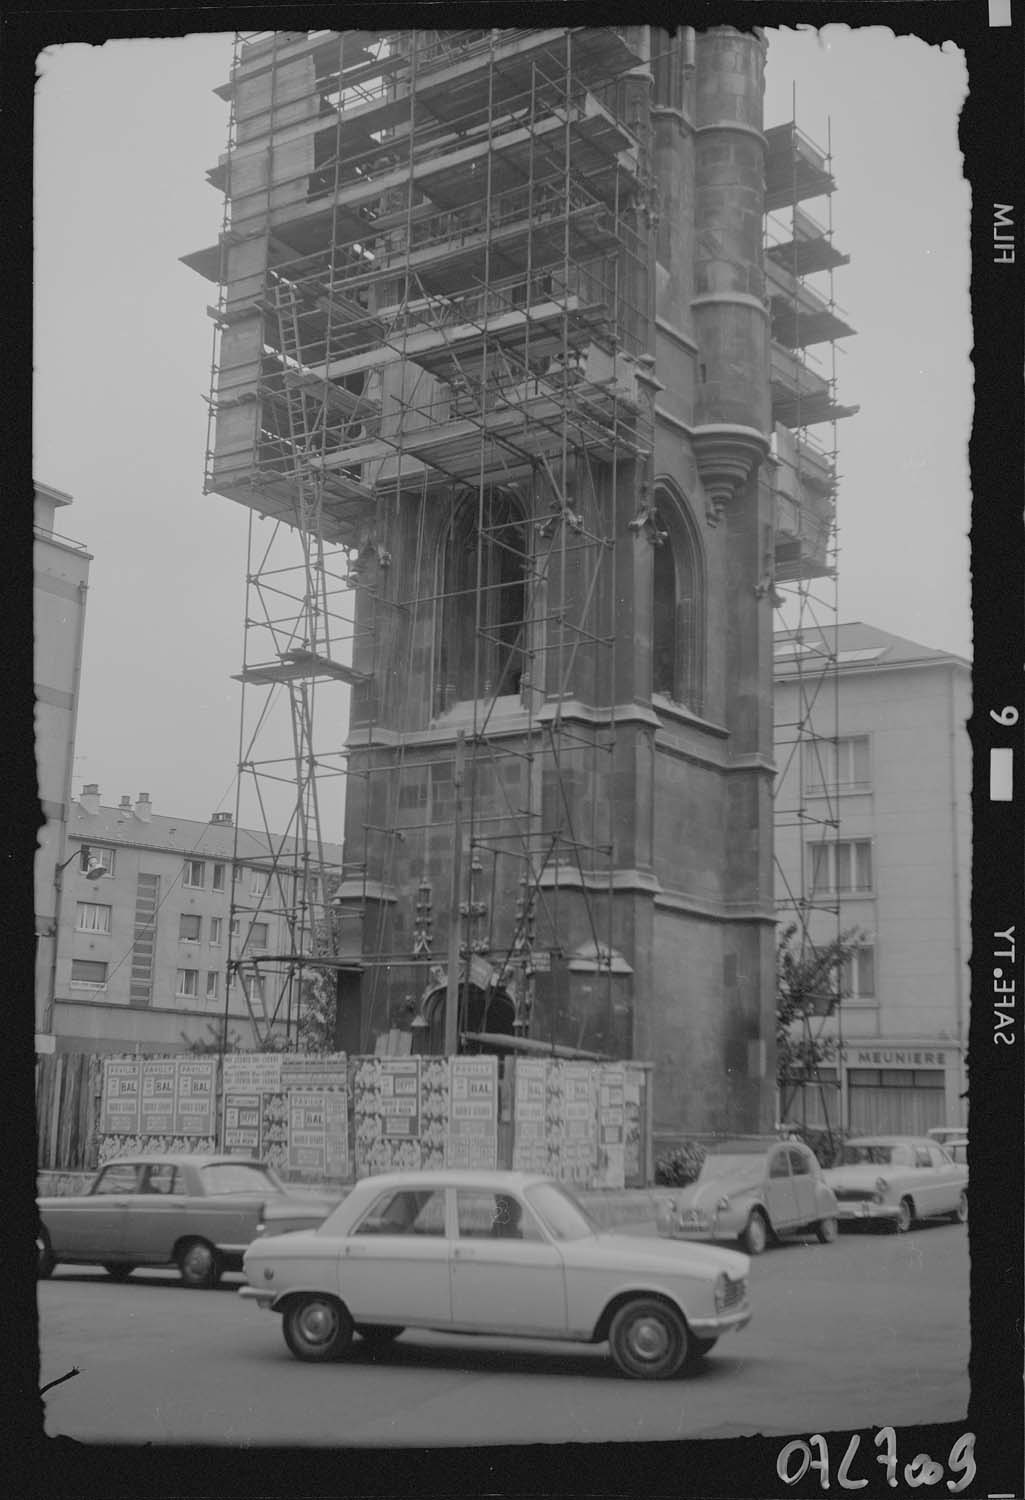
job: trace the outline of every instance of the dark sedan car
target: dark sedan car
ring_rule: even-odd
[[[83,1196],[38,1198],[38,1275],[47,1277],[58,1262],[102,1265],[114,1279],[126,1279],[136,1267],[177,1265],[185,1285],[198,1288],[213,1287],[225,1270],[241,1270],[242,1256],[255,1237],[317,1227],[338,1199],[293,1194],[266,1164],[240,1157],[184,1154],[122,1157],[101,1168]]]

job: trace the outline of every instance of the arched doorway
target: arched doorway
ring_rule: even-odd
[[[459,1033],[514,1035],[515,1008],[513,1000],[503,988],[483,987],[463,981],[459,989]],[[423,1012],[428,1028],[425,1040],[425,1053],[441,1057],[445,1051],[445,1030],[446,986],[440,985],[428,992],[423,1001]],[[487,1045],[471,1041],[458,1049],[466,1055],[490,1051]]]

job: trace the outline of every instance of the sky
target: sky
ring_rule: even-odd
[[[35,478],[73,495],[74,504],[58,513],[57,528],[92,553],[74,783],[98,782],[106,805],[148,790],[156,812],[202,820],[234,808],[240,693],[248,511],[203,490],[215,288],[180,263],[179,256],[216,242],[223,202],[204,176],[225,149],[229,111],[212,90],[230,74],[231,36],[220,34],[49,47],[38,59],[35,167]],[[963,54],[951,43],[939,48],[880,27],[769,31],[765,123],[792,119],[820,146],[830,143],[837,188],[831,204],[835,242],[852,260],[836,274],[835,295],[858,334],[839,345],[839,399],[861,410],[839,425],[839,613],[948,652],[970,656],[968,441],[972,414],[969,229],[970,199],[957,142],[958,117],[969,85]]]

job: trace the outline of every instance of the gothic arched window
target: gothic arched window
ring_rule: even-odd
[[[699,714],[702,710],[704,666],[704,592],[702,559],[699,540],[685,503],[664,486],[656,490],[655,502],[662,535],[661,545],[654,547],[652,610],[652,691],[682,704]]]
[[[524,662],[526,599],[527,532],[523,515],[516,502],[502,493],[490,491],[482,498],[472,492],[457,502],[443,546],[437,680],[439,709],[446,709],[457,701],[519,694]]]

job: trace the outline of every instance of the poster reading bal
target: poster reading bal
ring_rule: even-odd
[[[494,1056],[452,1058],[450,1065],[450,1087],[448,1137],[446,1165],[453,1168],[471,1168],[494,1169],[497,1163],[498,1059]]]
[[[140,1128],[140,1059],[117,1060],[108,1058],[104,1063],[103,1086],[100,1129],[101,1135],[138,1135]]]

